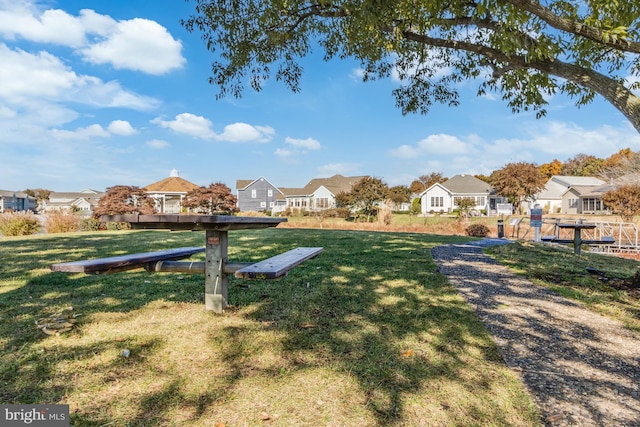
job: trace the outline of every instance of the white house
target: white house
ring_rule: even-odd
[[[98,201],[105,193],[90,189],[86,189],[80,192],[50,192],[48,199],[42,201],[42,209],[46,212],[56,211],[77,212],[88,216],[92,214],[93,210],[97,205]]]
[[[280,188],[286,199],[285,208],[304,211],[306,210],[311,211],[331,209],[336,207],[336,203],[335,199],[338,194],[351,191],[354,185],[364,178],[364,176],[345,177],[338,174],[328,178],[319,178],[313,179],[303,188]]]
[[[471,198],[475,200],[475,206],[471,209],[479,211],[488,211],[489,198],[492,192],[492,187],[487,183],[471,175],[461,174],[453,177],[442,183],[435,183],[420,194],[422,214],[437,213],[449,213],[456,209],[459,200],[467,198]]]
[[[553,175],[547,182],[543,190],[534,197],[534,203],[540,205],[547,213],[578,213],[578,201],[580,197],[580,193],[603,186],[606,184],[603,180],[593,177]],[[574,186],[576,191],[567,191]]]

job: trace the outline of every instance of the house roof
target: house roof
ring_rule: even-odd
[[[492,191],[492,187],[487,183],[471,175],[465,174],[459,174],[461,175],[456,175],[444,182],[439,184],[453,194],[470,194],[489,193]]]
[[[591,196],[595,196],[600,197],[604,192],[608,191],[610,186],[608,185],[604,187],[595,185],[576,185],[570,187],[563,193],[563,197],[568,192],[572,192],[579,197]]]
[[[263,180],[261,181],[266,181],[269,185],[279,191],[281,191],[281,189],[280,189],[274,185],[268,180],[262,176],[258,178],[253,180],[236,180],[236,190],[244,190],[251,186],[253,183]]]
[[[555,175],[550,178],[550,181],[556,182],[567,187],[572,186],[578,186],[601,185],[605,183],[604,181],[598,178],[589,176],[569,176]]]
[[[236,184],[235,188],[239,190],[241,190],[246,188],[252,183],[256,181],[254,180],[242,180],[238,179],[237,181],[236,179]]]
[[[316,178],[312,180],[302,188],[278,188],[286,197],[304,196],[305,197],[310,196],[321,187],[324,187],[334,195],[334,196],[343,192],[349,192],[355,184],[366,176],[361,176],[345,177],[338,174],[328,178]]]
[[[302,189],[304,195],[311,195],[319,188],[323,186],[334,195],[344,192],[350,192],[353,186],[366,176],[361,176],[345,177],[339,174],[337,174],[329,178],[319,178],[313,179]]]
[[[173,170],[170,177],[169,177],[146,186],[142,189],[148,192],[163,193],[187,193],[192,190],[201,187],[178,176],[177,171]]]
[[[569,176],[553,175],[547,182],[544,189],[537,195],[537,199],[544,199],[548,200],[553,199],[560,199],[569,187],[586,186],[601,186],[605,184],[605,182],[595,177]]]

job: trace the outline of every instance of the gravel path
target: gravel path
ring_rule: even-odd
[[[620,323],[588,310],[578,303],[571,301],[514,274],[508,269],[496,263],[482,252],[482,246],[508,243],[506,240],[487,239],[477,242],[436,247],[431,250],[440,270],[473,307],[492,335],[507,365],[518,372],[541,411],[545,426],[640,426],[640,336],[623,328]]]

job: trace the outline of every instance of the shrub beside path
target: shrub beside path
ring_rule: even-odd
[[[440,246],[432,249],[432,255],[440,271],[474,308],[494,338],[505,362],[512,369],[518,372],[540,410],[543,418],[542,423],[547,426],[640,426],[640,336],[626,329],[618,322],[588,310],[578,303],[565,298],[518,276],[483,253],[482,246],[508,243],[502,239],[486,239],[478,242]]]

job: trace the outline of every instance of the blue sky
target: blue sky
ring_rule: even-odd
[[[175,167],[183,178],[200,185],[223,181],[234,190],[236,180],[264,177],[279,187],[302,187],[311,179],[339,174],[377,176],[391,185],[408,184],[419,176],[437,171],[448,177],[461,173],[488,174],[510,162],[524,161],[542,164],[557,158],[563,162],[581,152],[605,158],[625,147],[640,151],[640,136],[619,112],[601,99],[578,110],[570,99],[557,95],[550,99],[547,117],[537,121],[532,113],[514,115],[497,96],[476,97],[477,84],[468,81],[460,86],[461,106],[453,109],[435,104],[430,114],[402,116],[390,92],[400,84],[393,79],[363,83],[359,77],[359,64],[354,61],[322,62],[320,53],[305,59],[301,93],[293,94],[281,84],[271,80],[259,94],[248,89],[241,99],[229,98],[216,100],[217,88],[208,84],[210,65],[214,57],[205,48],[198,33],[189,34],[178,22],[193,13],[194,4],[179,0],[137,1],[124,0],[58,1],[0,0],[0,190],[46,188],[55,191],[103,190],[114,185],[146,185],[165,178]]]

